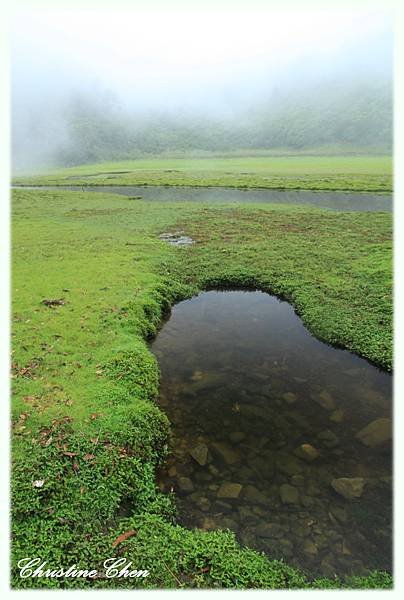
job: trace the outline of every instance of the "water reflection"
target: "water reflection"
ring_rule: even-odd
[[[330,191],[320,192],[301,190],[276,190],[224,188],[203,188],[164,186],[72,186],[42,186],[38,189],[62,190],[110,193],[124,195],[134,199],[142,199],[147,201],[174,202],[189,201],[194,202],[233,203],[274,203],[311,206],[339,211],[392,211],[392,194],[334,192]]]
[[[266,552],[270,557],[284,558],[310,573],[328,575],[366,572],[370,568],[391,569],[391,377],[346,351],[335,349],[315,339],[304,327],[290,305],[264,293],[237,291],[222,292],[210,291],[178,304],[152,345],[162,371],[160,405],[170,418],[173,430],[172,453],[158,477],[163,490],[175,489],[178,495],[180,522],[186,526],[207,529],[228,528],[234,531],[242,544]]]

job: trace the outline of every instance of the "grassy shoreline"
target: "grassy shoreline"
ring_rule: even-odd
[[[242,189],[307,190],[392,192],[392,161],[390,156],[296,156],[278,157],[258,157],[186,159],[142,159],[66,168],[32,176],[18,176],[13,178],[13,183],[20,185],[89,185],[94,186],[109,185],[132,186],[154,185],[204,187],[233,187]]]
[[[315,336],[350,349],[388,370],[391,366],[391,216],[386,213],[335,213],[313,209],[267,205],[199,206],[191,203],[149,204],[110,194],[16,190],[13,194],[14,227],[13,310],[13,527],[14,587],[195,587],[262,588],[391,587],[391,576],[381,573],[346,580],[312,580],[297,569],[239,546],[230,532],[188,531],[176,525],[172,499],[158,492],[153,472],[166,453],[170,424],[155,403],[158,392],[158,367],[145,342],[157,332],[165,313],[173,303],[212,286],[257,287],[288,299]],[[130,559],[137,568],[151,568],[152,580],[42,581],[20,580],[15,565],[22,556],[40,556],[56,568],[62,564],[92,565],[114,555],[113,541],[128,529],[138,533],[118,546],[119,555]],[[198,243],[186,248],[173,248],[157,238],[161,232],[183,230]],[[41,301],[58,298],[62,303],[50,308]],[[129,517],[122,508],[129,503],[132,513]],[[35,488],[34,481],[45,482]]]

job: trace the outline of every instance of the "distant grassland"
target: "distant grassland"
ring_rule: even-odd
[[[208,186],[247,188],[331,190],[388,192],[392,190],[392,159],[388,156],[288,156],[276,157],[260,156],[238,158],[146,159],[85,165],[55,170],[45,174],[14,177],[13,183],[25,185],[117,185],[126,186],[137,185]]]
[[[345,347],[389,370],[391,366],[391,213],[340,213],[310,208],[270,205],[200,205],[193,203],[149,203],[116,195],[58,191],[18,190],[13,193],[13,397],[12,410],[13,460],[12,469],[13,587],[111,587],[288,588],[391,587],[391,575],[376,572],[364,577],[315,581],[289,565],[240,546],[231,532],[188,530],[176,525],[172,497],[159,491],[155,482],[155,469],[165,457],[169,435],[169,422],[155,402],[158,394],[158,366],[145,341],[157,332],[164,312],[176,302],[212,285],[255,287],[288,298],[315,336]],[[54,566],[77,564],[80,568],[101,568],[105,558],[119,555],[133,561],[133,568],[149,568],[152,576],[146,580],[36,580],[19,578],[16,564],[21,558],[39,556]],[[175,248],[160,240],[159,234],[181,229],[198,242],[189,247]],[[138,532],[114,549],[113,543],[121,533],[133,530]],[[49,308],[43,301],[61,300]],[[131,506],[129,514],[122,511],[122,506]]]

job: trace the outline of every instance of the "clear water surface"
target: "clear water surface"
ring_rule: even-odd
[[[173,434],[170,455],[159,475],[159,486],[166,491],[175,490],[178,497],[179,520],[183,525],[208,530],[220,528],[233,530],[241,544],[267,553],[270,557],[283,558],[312,575],[359,574],[373,568],[391,570],[391,478],[392,472],[391,443],[386,433],[391,415],[391,376],[351,353],[322,343],[310,334],[289,304],[259,291],[209,291],[177,304],[151,346],[161,368],[160,404],[172,423]]]

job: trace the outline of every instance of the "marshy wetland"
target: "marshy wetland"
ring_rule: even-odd
[[[22,6],[10,14],[11,86],[12,222],[11,388],[10,585],[14,589],[117,591],[158,590],[385,590],[393,588],[393,383],[393,49],[392,14],[386,2],[377,7],[335,4],[321,10],[305,0],[286,7],[287,2],[197,3],[160,7],[106,1],[89,10]],[[29,557],[46,565],[42,573],[23,571]]]
[[[310,575],[334,576],[365,573],[369,569],[391,569],[391,376],[345,350],[337,349],[315,339],[307,330],[290,305],[260,291],[208,291],[178,304],[152,344],[161,369],[160,405],[172,423],[171,454],[158,474],[161,490],[174,490],[178,497],[179,520],[183,525],[207,530],[227,528],[235,532],[240,543],[304,569]]]
[[[134,194],[107,193],[103,187],[72,191],[61,189],[13,189],[13,441],[13,576],[16,587],[33,587],[29,580],[20,582],[17,565],[18,558],[44,553],[55,563],[62,553],[67,563],[84,565],[82,556],[98,556],[100,565],[115,549],[132,563],[153,565],[151,587],[302,588],[378,588],[391,587],[391,447],[388,439],[369,446],[362,442],[370,435],[388,436],[391,413],[391,227],[390,196],[378,193],[329,192],[330,204],[343,200],[345,210],[267,201],[277,196],[327,199],[326,192],[262,190],[266,201],[238,201],[232,193],[248,199],[250,191],[226,190],[199,189],[194,198],[175,199],[179,189],[149,186]],[[137,583],[116,579],[115,587],[133,588]],[[235,287],[238,291],[202,291]],[[373,210],[381,200],[384,210]],[[171,306],[171,319],[163,323]],[[92,586],[104,587],[102,579]]]

